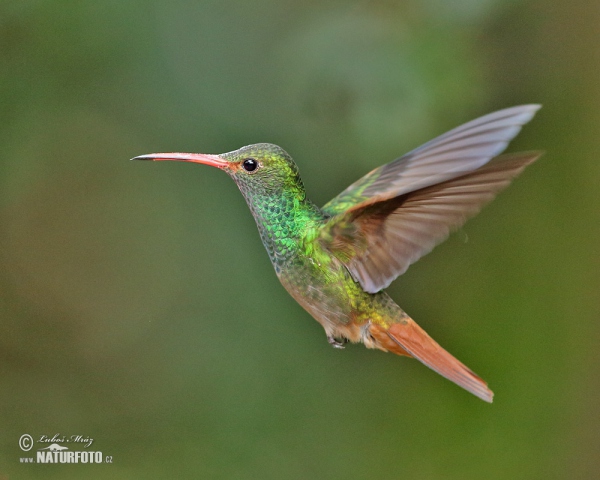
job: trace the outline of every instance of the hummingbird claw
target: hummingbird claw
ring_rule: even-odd
[[[342,339],[342,341],[337,340],[336,338],[328,334],[327,339],[329,344],[338,349],[345,349],[344,345],[348,340],[346,339]]]

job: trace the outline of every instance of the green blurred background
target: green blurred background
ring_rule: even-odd
[[[600,8],[592,1],[425,0],[419,1],[138,1],[72,2],[21,0],[0,3],[0,472],[9,478],[420,479],[592,479],[600,469],[599,367],[600,207]],[[547,153],[490,206],[393,284],[389,293],[443,345],[490,382],[497,398],[487,405],[412,360],[353,346],[339,352],[328,345],[321,327],[290,298],[277,281],[245,203],[229,177],[214,169],[194,165],[133,163],[129,157],[157,151],[225,152],[253,142],[280,143],[298,161],[309,196],[321,205],[366,172],[458,124],[502,107],[535,102],[545,106],[510,149],[544,149]],[[82,434],[96,439],[93,448],[114,457],[114,465],[21,465],[18,438],[22,435]]]

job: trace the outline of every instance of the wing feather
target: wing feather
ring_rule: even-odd
[[[531,163],[541,155],[538,151],[504,156],[479,169],[465,175],[395,197],[390,200],[369,204],[360,209],[352,209],[331,219],[322,228],[329,232],[338,229],[340,225],[351,225],[353,236],[359,236],[362,240],[351,254],[342,260],[352,275],[367,292],[374,293],[386,287],[398,276],[405,272],[409,266],[446,239],[450,232],[463,225],[467,219],[475,215]],[[324,241],[325,247],[335,254],[334,241]],[[340,231],[334,237],[339,239]]]
[[[372,171],[347,188],[323,207],[323,211],[328,215],[333,216],[344,212],[349,209],[359,209],[367,205],[392,198],[460,176],[477,169],[502,152],[508,144],[519,132],[524,124],[530,121],[541,105],[522,105],[501,110],[481,117],[456,128],[430,141],[401,157]]]

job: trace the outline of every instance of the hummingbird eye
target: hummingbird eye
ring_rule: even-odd
[[[259,164],[255,159],[251,158],[246,158],[242,163],[242,167],[248,172],[252,172],[256,170],[258,168]]]

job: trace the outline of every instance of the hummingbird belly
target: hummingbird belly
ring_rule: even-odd
[[[382,348],[374,343],[369,333],[371,323],[387,328],[390,324],[400,321],[407,316],[397,304],[384,292],[373,294],[366,293],[353,278],[341,262],[334,257],[330,257],[330,262],[325,268],[310,257],[297,256],[280,269],[278,276],[282,284],[294,299],[323,326],[327,335],[336,338],[346,339],[354,343],[361,342],[371,348]]]

